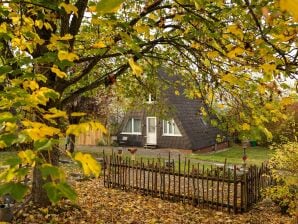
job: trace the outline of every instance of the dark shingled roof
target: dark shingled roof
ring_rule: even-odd
[[[183,129],[189,140],[191,144],[191,149],[198,149],[203,148],[214,145],[216,142],[216,138],[218,134],[221,134],[221,131],[217,128],[212,126],[204,120],[200,114],[200,109],[203,105],[201,101],[197,99],[190,99],[183,95],[183,87],[179,85],[178,89],[181,95],[177,95],[174,93],[175,89],[171,87],[166,90],[164,95],[168,103],[174,110],[174,119],[177,124],[179,129]],[[179,76],[168,76],[164,71],[160,69],[159,74],[161,78],[167,81],[173,83],[179,80]]]

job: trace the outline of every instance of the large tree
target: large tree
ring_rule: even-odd
[[[288,79],[297,80],[297,5],[291,3],[298,1],[248,0],[224,1],[220,0],[138,0],[92,0],[51,0],[11,0],[0,2],[0,37],[1,63],[0,74],[1,90],[0,97],[1,123],[0,144],[1,148],[25,144],[28,148],[18,154],[18,159],[8,162],[9,168],[2,173],[0,178],[7,183],[0,185],[0,193],[10,193],[18,199],[22,198],[27,188],[18,182],[30,169],[17,166],[22,163],[34,168],[32,193],[34,202],[45,205],[64,196],[74,200],[75,194],[67,184],[62,171],[58,168],[59,150],[56,139],[65,134],[63,125],[67,119],[81,115],[77,113],[69,115],[64,111],[65,105],[71,104],[81,95],[102,85],[110,85],[125,77],[121,84],[126,83],[125,87],[130,88],[128,80],[135,80],[142,85],[156,78],[156,69],[161,66],[169,73],[178,73],[187,89],[186,93],[189,97],[198,98],[207,104],[205,108],[219,107],[237,117],[232,125],[233,131],[250,131],[252,127],[256,127],[270,137],[265,125],[268,119],[285,119],[280,109],[292,102],[291,87],[282,81]],[[78,153],[72,157],[81,163],[86,174],[98,174],[99,170],[89,156]],[[66,134],[77,134],[90,128],[103,128],[100,124],[93,122],[69,126],[66,130]],[[202,108],[202,114],[210,113]],[[282,96],[286,90],[287,96]]]

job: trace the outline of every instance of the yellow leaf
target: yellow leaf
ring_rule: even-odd
[[[241,47],[237,47],[233,49],[227,53],[227,55],[229,58],[233,58],[237,57],[237,56],[242,54],[243,52],[244,54],[244,49],[240,48]]]
[[[142,67],[137,64],[134,60],[135,59],[131,58],[128,60],[130,66],[132,69],[132,70],[135,75],[140,76],[143,72],[143,71]]]
[[[78,8],[71,4],[61,3],[59,6],[62,8],[64,8],[67,14],[71,14],[73,12],[77,17],[78,15]]]
[[[52,109],[49,109],[50,114],[47,114],[43,115],[44,118],[50,120],[48,119],[58,118],[60,117],[67,118],[67,115],[65,111],[62,111],[55,108],[50,108]]]
[[[37,82],[33,80],[29,80],[31,81],[25,81],[23,82],[23,86],[25,89],[29,88],[33,91],[39,88],[39,86]]]
[[[49,30],[53,31],[53,29],[50,23],[46,22],[45,21],[44,25],[47,30]]]
[[[228,74],[227,74],[222,77],[222,81],[229,82],[227,83],[234,84],[238,82],[238,78],[234,75],[230,73]]]
[[[75,117],[84,116],[87,114],[83,112],[74,112],[70,114],[72,115],[70,116]]]
[[[77,60],[79,59],[78,55],[77,55],[74,53],[61,50],[61,51],[58,52],[58,58],[60,61],[67,60],[73,62],[71,61]]]
[[[81,134],[81,133],[85,133],[91,130],[100,130],[104,133],[106,133],[106,129],[101,123],[97,122],[84,122],[86,123],[82,123],[74,125],[69,125],[66,131],[66,135],[73,134],[77,136]]]
[[[246,123],[243,123],[242,126],[242,130],[250,130],[250,125]]]
[[[22,121],[22,124],[27,128],[23,130],[24,134],[28,135],[31,139],[35,141],[46,137],[52,137],[52,136],[60,134],[60,130],[56,128],[48,126],[42,123],[36,122],[26,121]]]
[[[265,106],[266,109],[270,110],[274,109],[274,105],[270,103],[266,103]]]
[[[31,150],[24,150],[26,151],[21,151],[18,153],[18,157],[21,159],[23,164],[35,165],[36,154]]]
[[[175,90],[175,95],[178,96],[180,95],[180,92],[177,90]]]
[[[93,6],[89,6],[88,9],[89,12],[96,12],[96,6],[95,5]]]
[[[276,69],[276,65],[274,64],[263,64],[261,67],[265,73],[273,73]]]
[[[283,10],[287,11],[291,14],[292,14],[293,17],[296,22],[298,22],[298,0],[280,0],[280,8]]]
[[[268,140],[272,140],[273,137],[272,134],[267,128],[263,127],[261,129],[266,136]]]
[[[41,20],[35,20],[35,26],[36,26],[40,29],[42,29],[43,25],[43,21]]]
[[[227,29],[227,32],[231,33],[238,37],[239,37],[240,40],[242,40],[244,35],[243,36],[243,31],[236,25],[232,24],[234,25],[230,25]]]
[[[64,35],[65,36],[58,38],[61,40],[69,40],[73,39],[73,36],[71,34],[68,34]]]
[[[215,58],[219,56],[219,53],[216,51],[210,51],[212,52],[208,52],[207,55],[209,58]]]
[[[284,97],[281,101],[281,105],[285,106],[288,105],[292,104],[294,101],[291,97]]]
[[[257,88],[257,89],[260,94],[264,94],[266,90],[266,89],[263,85],[259,85]]]
[[[0,28],[0,33],[5,33],[6,35],[7,31],[7,28],[6,23],[2,22],[4,23],[1,23]]]
[[[55,65],[51,68],[51,71],[56,74],[59,78],[64,78],[68,75],[66,73],[62,71]]]
[[[93,45],[94,48],[102,48],[106,47],[105,43],[102,41],[100,41],[94,44]]]
[[[144,25],[138,25],[133,28],[139,33],[149,33],[149,27]]]
[[[101,168],[98,162],[89,154],[84,154],[81,152],[77,152],[74,157],[75,160],[79,162],[82,166],[84,174],[88,176],[92,175],[92,174],[96,177],[98,177],[100,173],[101,169]]]
[[[14,25],[18,24],[19,20],[20,22],[20,17],[18,16],[13,16],[12,18],[11,16],[12,22]]]

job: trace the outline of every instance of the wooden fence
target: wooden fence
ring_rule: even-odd
[[[112,156],[104,156],[105,169],[104,170],[104,186],[110,188],[117,188],[126,191],[136,191],[140,193],[176,202],[181,202],[218,210],[226,210],[229,212],[239,213],[247,211],[249,207],[258,201],[261,195],[261,190],[271,184],[272,180],[267,165],[262,164],[262,167],[251,166],[244,170],[239,169],[236,165],[230,167],[226,165],[222,166],[213,166],[208,165],[194,164],[189,160],[181,160],[179,155],[178,161],[174,161],[170,156],[166,160],[161,158],[149,160],[147,159],[141,159],[137,161],[131,160],[132,159],[114,155]]]
[[[102,131],[98,130],[99,131],[90,131],[86,133],[80,134],[76,140],[76,144],[79,145],[97,145],[101,138],[102,139],[103,139],[103,135]]]

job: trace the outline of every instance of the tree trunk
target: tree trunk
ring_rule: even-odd
[[[40,164],[37,164],[33,171],[32,193],[32,195],[33,203],[39,206],[44,207],[45,207],[51,204],[51,203],[47,195],[47,193],[43,187],[44,184],[50,182],[48,181],[52,181],[48,178],[46,179],[42,178],[42,176],[40,170],[39,171]],[[59,164],[59,146],[55,145],[51,151],[45,151],[41,153],[40,157],[45,158],[46,158],[47,162],[51,163],[53,165],[58,166]]]
[[[70,143],[70,148],[69,149],[70,153],[73,153],[75,148],[75,144],[76,136],[72,134],[69,135],[70,141],[69,145]]]

